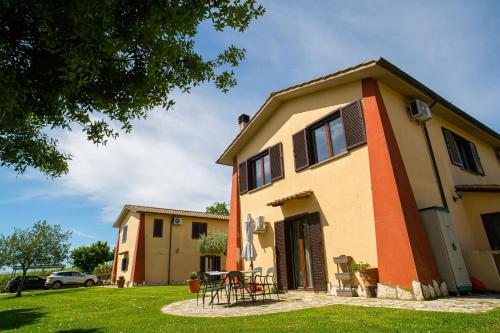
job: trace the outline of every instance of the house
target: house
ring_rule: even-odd
[[[292,289],[335,290],[337,268],[332,258],[347,254],[355,263],[365,262],[379,271],[379,297],[429,298],[433,294],[440,295],[442,291],[467,292],[471,287],[469,275],[482,282],[488,289],[500,291],[500,135],[484,125],[384,59],[379,58],[272,93],[251,120],[246,114],[239,117],[240,132],[218,159],[217,163],[233,167],[226,269],[236,269],[246,265],[239,257],[247,217],[264,219],[266,228],[254,238],[257,255],[254,266],[276,267],[279,287],[284,290]]]
[[[115,250],[112,274],[113,284],[119,276],[124,276],[127,286],[140,285],[160,285],[184,283],[190,272],[195,272],[213,270],[220,270],[225,268],[225,256],[206,256],[199,253],[198,246],[198,240],[201,234],[226,233],[227,229],[228,216],[197,212],[130,205],[125,205],[113,226],[118,229],[118,237]]]

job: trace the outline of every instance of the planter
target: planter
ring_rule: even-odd
[[[118,279],[116,282],[118,288],[124,288],[125,280],[126,279]]]
[[[201,284],[199,279],[188,279],[190,280],[186,280],[186,284],[190,293],[196,293],[199,291],[200,287]]]
[[[366,287],[377,287],[377,284],[379,280],[378,269],[376,268],[370,268],[368,269],[360,272],[360,276],[363,284]]]

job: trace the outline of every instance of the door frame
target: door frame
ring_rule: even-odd
[[[288,290],[305,291],[314,291],[314,278],[311,282],[313,286],[309,287],[297,288],[296,286],[293,256],[293,246],[292,242],[293,238],[291,225],[295,222],[305,219],[309,225],[309,219],[310,213],[303,213],[292,216],[284,218],[284,232],[286,252],[287,279],[288,283]],[[311,271],[312,269],[312,261],[311,263]],[[308,234],[310,238],[310,234],[308,233]],[[305,274],[307,272],[302,272]]]

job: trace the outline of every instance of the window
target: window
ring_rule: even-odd
[[[493,213],[485,214],[481,215],[486,234],[490,244],[491,250],[500,250],[500,212],[495,212],[497,213]]]
[[[77,277],[84,275],[83,274],[79,272],[72,272],[72,274],[70,275]]]
[[[456,134],[447,129],[443,128],[443,132],[445,140],[448,150],[450,158],[452,164],[456,165],[468,171],[482,175],[484,175],[484,172],[475,144]]]
[[[129,257],[125,256],[122,258],[121,265],[121,271],[126,271],[128,268],[128,258]]]
[[[238,169],[239,193],[242,194],[248,191],[276,181],[284,177],[283,158],[283,151],[282,144],[278,143],[262,151],[239,164]]]
[[[271,182],[269,151],[265,153],[265,154],[255,158],[250,161],[251,173],[251,189],[257,188],[262,186]]]
[[[325,160],[339,154],[346,152],[346,147],[343,124],[339,111],[332,116],[322,121],[311,128],[314,150],[314,162],[317,163]]]
[[[122,243],[125,243],[127,239],[127,235],[128,227],[127,225],[123,227],[122,232]]]
[[[192,222],[192,239],[199,239],[202,234],[206,235],[207,233],[207,223],[196,222]]]
[[[160,237],[161,239],[163,232],[163,220],[161,219],[156,219],[154,220],[153,233],[153,237]]]
[[[295,168],[297,172],[315,164],[355,148],[366,143],[366,137],[362,107],[360,102],[356,101],[334,111],[297,132],[292,137]]]
[[[200,259],[200,271],[201,273],[209,271],[220,271],[221,269],[221,260],[220,256],[201,256]]]

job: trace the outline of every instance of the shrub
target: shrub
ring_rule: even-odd
[[[104,263],[96,266],[93,271],[92,274],[97,275],[110,275],[112,271],[112,265],[109,263]]]
[[[353,272],[361,272],[365,271],[370,268],[370,264],[362,262],[360,262],[352,265],[352,268]]]
[[[227,233],[213,233],[208,235],[201,235],[198,241],[198,248],[201,254],[208,255],[217,255],[226,253],[227,243]]]

